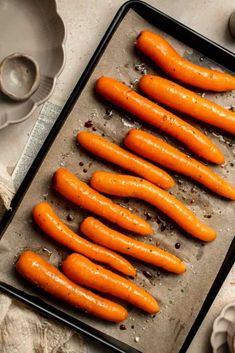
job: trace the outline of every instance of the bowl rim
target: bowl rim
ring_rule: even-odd
[[[29,118],[33,113],[36,109],[39,106],[44,103],[50,98],[54,91],[57,79],[63,70],[65,65],[66,59],[65,48],[65,44],[67,36],[67,33],[66,26],[61,16],[58,11],[58,6],[56,0],[51,0],[53,3],[55,10],[55,14],[60,24],[63,35],[62,36],[62,40],[60,48],[61,48],[62,60],[61,65],[58,71],[54,76],[52,79],[52,86],[50,91],[46,97],[37,102],[35,102],[29,112],[21,118],[18,118],[14,120],[8,121],[7,120],[4,124],[0,125],[0,130],[1,130],[6,127],[11,125],[16,124],[23,122]]]

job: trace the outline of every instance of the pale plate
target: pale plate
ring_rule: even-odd
[[[221,313],[214,322],[213,326],[213,330],[211,338],[211,343],[213,351],[213,353],[230,353],[230,351],[228,345],[228,332],[231,327],[235,322],[235,302],[231,302],[233,303],[228,304],[222,311]]]
[[[55,0],[0,0],[0,62],[5,57],[15,52],[19,52],[31,56],[38,62],[41,76],[40,85],[33,95],[28,99],[22,102],[14,102],[0,93],[0,129],[8,125],[21,122],[28,118],[32,113],[36,107],[46,101],[52,93],[58,76],[63,68],[65,60],[64,50],[65,32],[65,27],[63,22],[57,11]]]

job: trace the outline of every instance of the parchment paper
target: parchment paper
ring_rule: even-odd
[[[36,294],[66,312],[146,353],[163,353],[178,352],[213,282],[233,238],[235,219],[234,203],[223,200],[182,177],[176,176],[177,184],[171,191],[203,220],[217,230],[218,234],[216,241],[205,245],[198,241],[187,236],[165,217],[152,207],[140,201],[117,199],[114,200],[149,220],[155,231],[154,236],[144,238],[145,242],[159,245],[183,259],[187,264],[188,270],[184,275],[178,276],[133,261],[138,268],[136,283],[143,286],[158,299],[162,309],[158,315],[149,316],[128,305],[129,317],[125,324],[127,330],[120,330],[118,325],[102,322],[58,302],[39,292],[21,279],[15,272],[14,264],[21,251],[29,248],[39,252],[57,266],[67,253],[61,246],[51,241],[33,225],[31,212],[34,205],[44,199],[51,203],[58,214],[70,227],[77,231],[79,223],[87,213],[68,202],[51,190],[51,176],[60,165],[67,167],[84,181],[88,181],[93,171],[99,169],[123,171],[93,157],[76,145],[75,136],[79,130],[87,129],[104,135],[117,143],[121,143],[125,135],[131,127],[141,127],[156,134],[156,129],[142,124],[136,119],[114,109],[94,95],[93,89],[96,79],[102,75],[111,76],[133,86],[143,73],[159,72],[133,49],[136,36],[142,30],[147,28],[155,30],[165,36],[181,54],[198,63],[212,67],[219,66],[150,25],[134,12],[130,11],[119,27],[67,120],[55,141],[0,243],[0,280],[27,292]],[[234,160],[235,146],[234,141],[210,128],[203,128],[226,155],[226,165],[213,168],[227,180],[234,181]],[[225,106],[231,106],[234,101],[234,92],[226,94],[205,95]],[[68,214],[73,216],[73,221],[67,221]],[[180,244],[180,249],[175,247],[176,242]]]

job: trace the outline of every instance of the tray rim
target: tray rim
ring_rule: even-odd
[[[104,35],[63,108],[31,166],[14,197],[11,204],[11,209],[6,211],[0,223],[0,240],[15,214],[29,187],[56,137],[81,93],[116,30],[129,10],[133,10],[149,22],[154,24],[156,16],[160,21],[157,26],[169,34],[183,42],[191,46],[192,41],[196,45],[196,49],[202,52],[207,49],[213,56],[213,60],[231,70],[234,68],[234,64],[235,54],[176,20],[150,5],[140,0],[129,0],[120,7]],[[60,322],[65,324],[71,328],[95,341],[100,343],[116,352],[125,353],[141,353],[134,348],[80,321],[44,302],[39,297],[31,296],[17,289],[0,281],[0,290],[27,304],[41,313]],[[208,311],[230,270],[235,262],[235,237],[234,237],[226,256],[201,308],[179,352],[180,353],[185,353]]]

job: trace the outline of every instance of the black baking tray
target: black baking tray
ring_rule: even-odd
[[[12,202],[10,210],[6,212],[0,224],[0,235],[2,236],[5,230],[11,221],[37,171],[41,164],[46,154],[82,91],[101,56],[120,23],[129,10],[132,9],[152,24],[157,24],[157,27],[188,45],[192,47],[221,64],[228,69],[234,69],[235,55],[217,44],[211,41],[144,2],[135,0],[132,0],[127,2],[120,8],[106,32],[64,107],[61,113],[50,132],[16,194]],[[137,350],[111,337],[76,319],[46,303],[37,297],[31,296],[19,290],[1,282],[0,287],[2,291],[27,304],[44,315],[65,324],[76,331],[95,341],[100,343],[116,352],[138,353]],[[235,240],[234,238],[219,272],[193,325],[180,351],[182,353],[186,351],[216,296],[227,275],[235,261]]]

